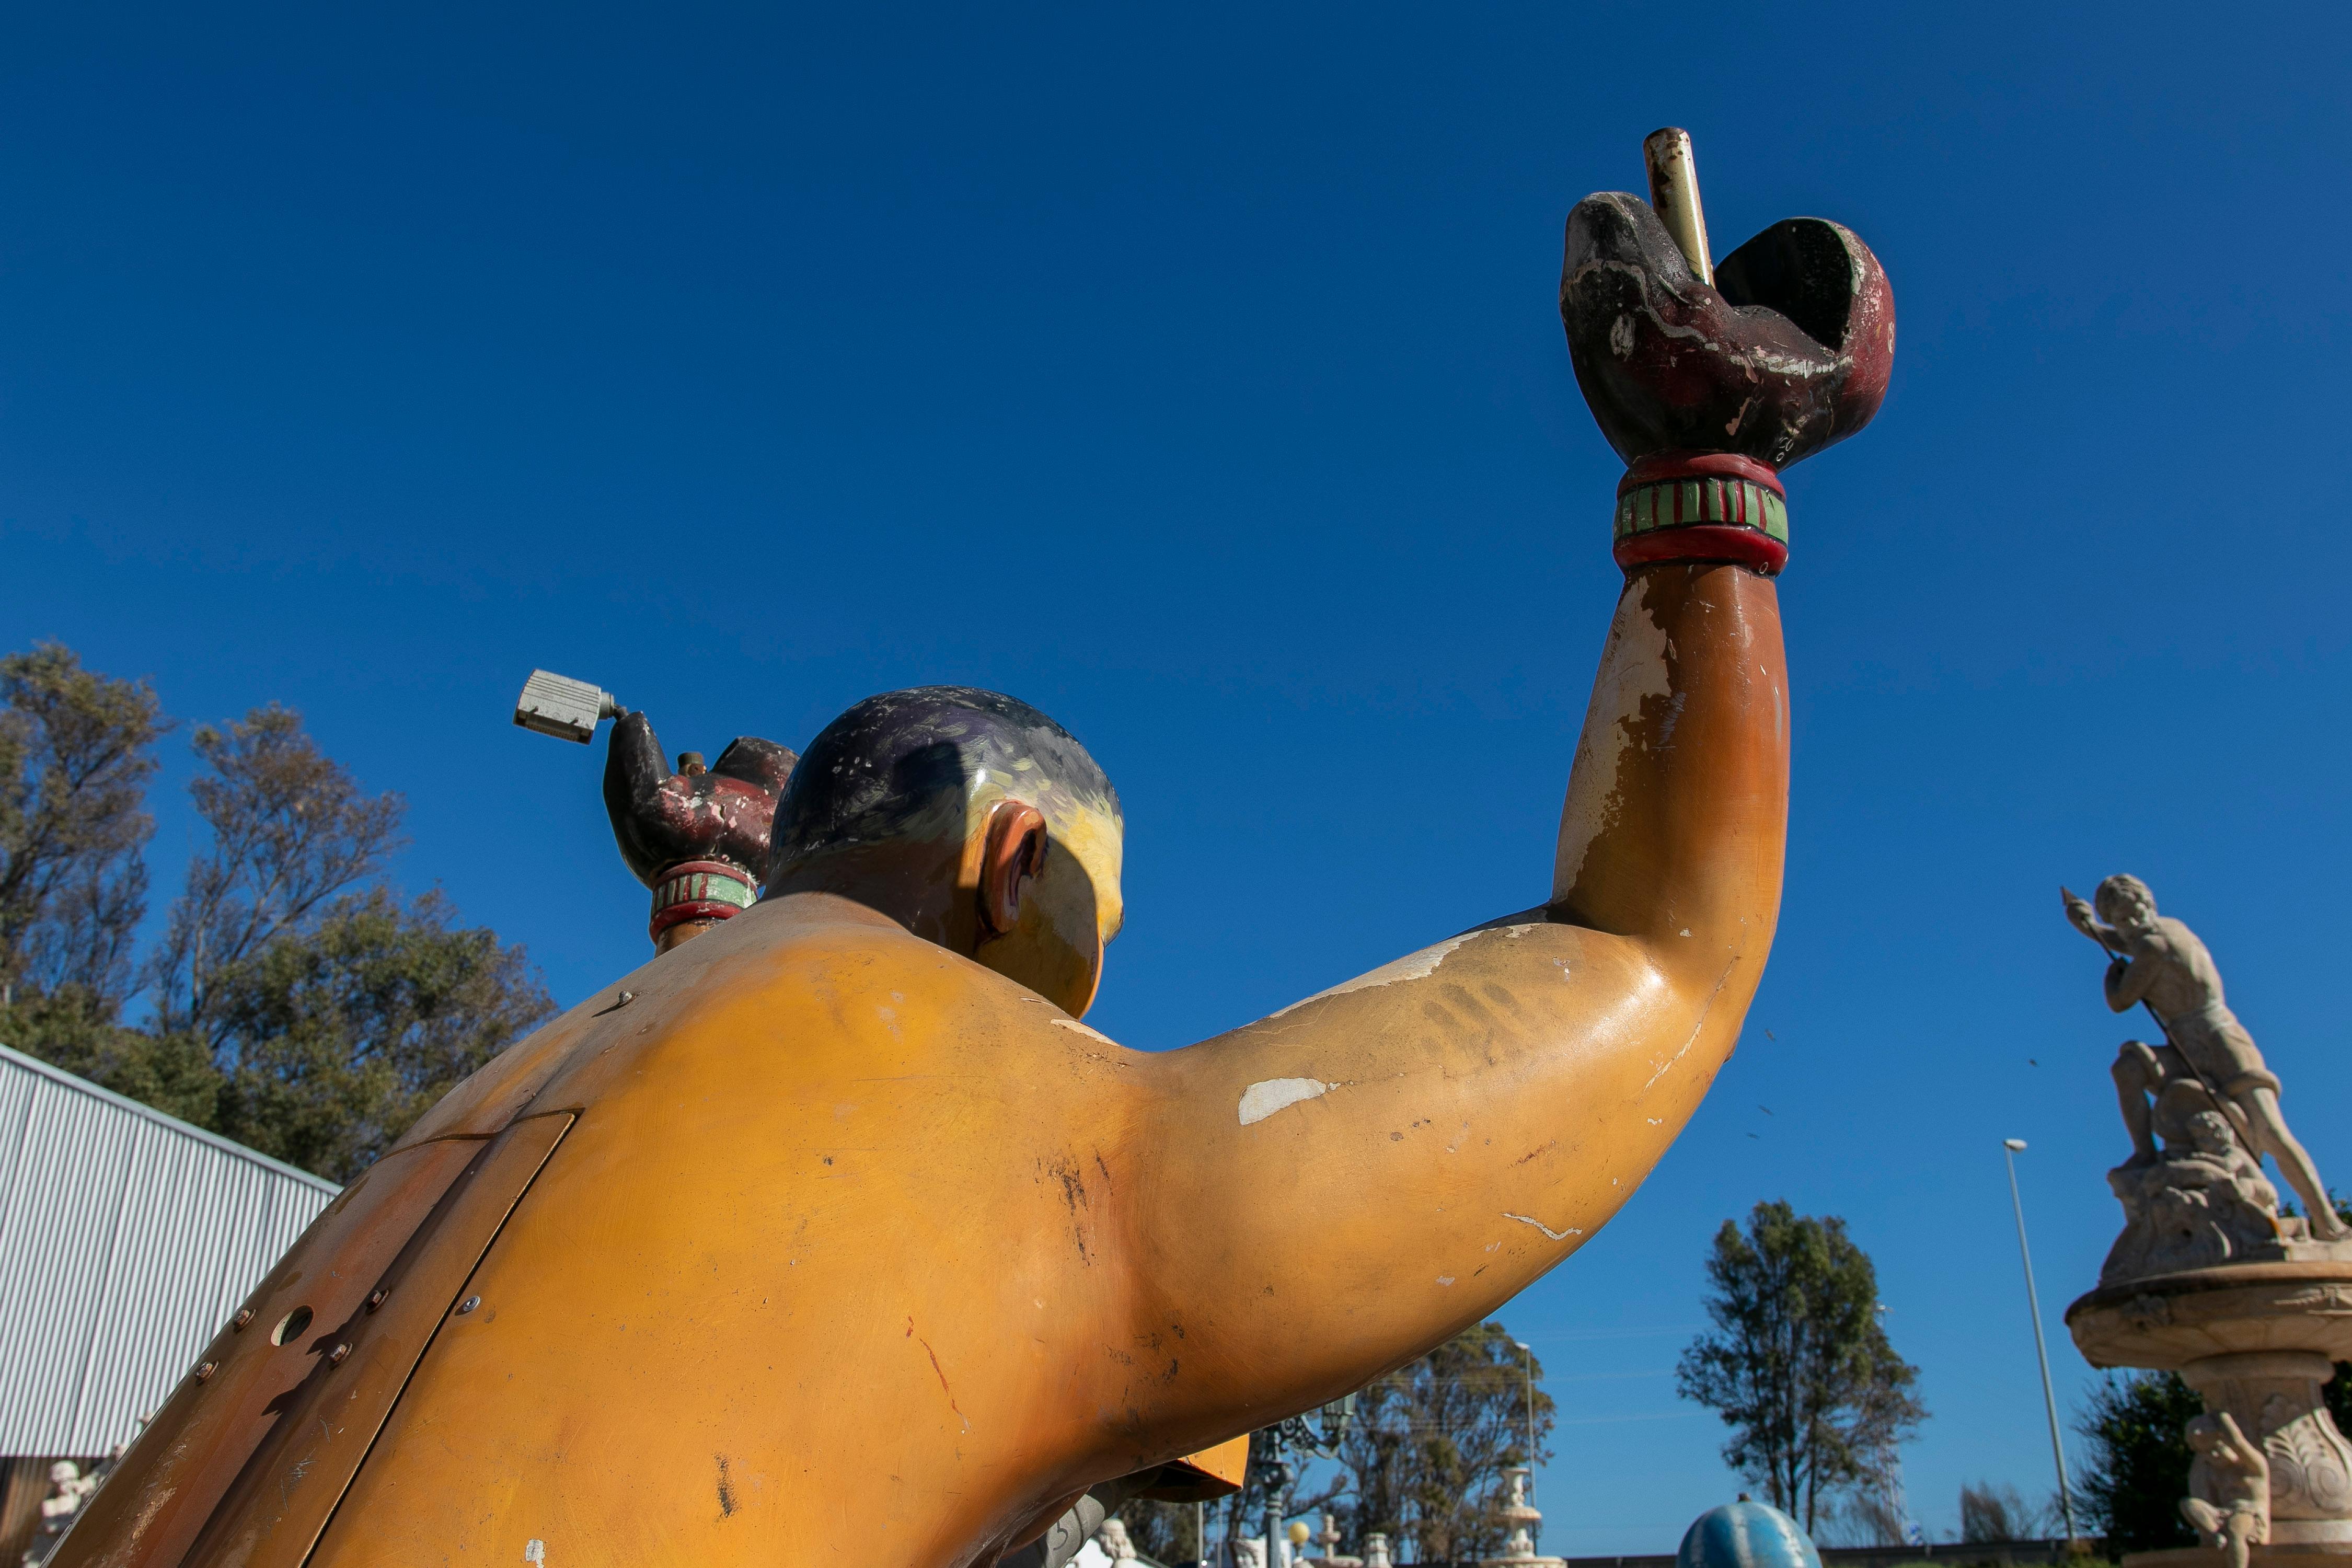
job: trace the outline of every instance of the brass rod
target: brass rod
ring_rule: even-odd
[[[1690,135],[1681,128],[1668,127],[1654,132],[1643,143],[1649,181],[1651,204],[1700,282],[1712,286],[1714,277]]]

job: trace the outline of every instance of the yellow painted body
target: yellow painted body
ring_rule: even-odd
[[[828,893],[776,898],[649,963],[468,1079],[325,1215],[257,1295],[254,1323],[223,1331],[56,1559],[60,1565],[435,1565],[843,1564],[961,1568],[1033,1533],[1079,1492],[1339,1395],[1490,1312],[1598,1231],[1672,1142],[1734,1042],[1772,936],[1785,807],[1787,707],[1772,586],[1734,568],[1671,567],[1636,580],[1621,604],[1570,789],[1551,900],[1188,1050],[1150,1055],[1122,1048],[1028,989]],[[273,1346],[268,1330],[298,1304],[314,1310],[304,1334]]]

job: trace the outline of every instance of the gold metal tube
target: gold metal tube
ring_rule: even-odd
[[[1643,142],[1652,205],[1700,282],[1713,286],[1714,275],[1696,171],[1692,140],[1686,132],[1674,126],[1655,131]]]

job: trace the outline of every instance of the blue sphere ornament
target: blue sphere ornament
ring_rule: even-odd
[[[1676,1555],[1676,1568],[1822,1568],[1815,1545],[1792,1518],[1772,1506],[1743,1499],[1711,1510],[1694,1521],[1682,1541]]]

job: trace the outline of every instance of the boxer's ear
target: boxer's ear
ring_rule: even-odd
[[[1010,799],[999,802],[992,811],[985,831],[977,889],[982,928],[989,935],[1003,935],[1016,928],[1026,883],[1043,871],[1049,838],[1045,821],[1035,806]]]

